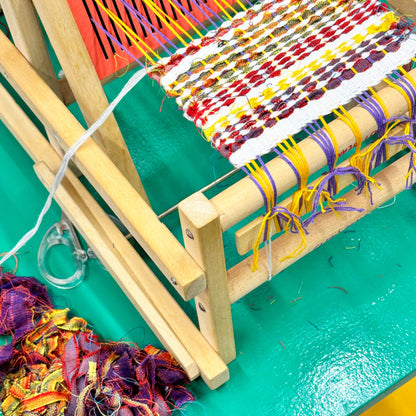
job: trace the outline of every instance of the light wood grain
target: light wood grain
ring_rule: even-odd
[[[69,170],[57,196],[58,201],[106,267],[112,272],[113,276],[162,342],[175,356],[187,371],[189,376],[194,379],[199,372],[211,388],[216,388],[229,379],[228,369],[224,363],[145,263],[97,203],[74,175]],[[53,175],[59,168],[61,159],[3,87],[0,84],[0,117],[15,136],[37,165],[37,171],[46,185],[50,187]]]
[[[31,0],[0,0],[6,20],[12,36],[15,45],[37,72],[61,100],[62,98],[59,82],[58,82],[44,37],[40,23]],[[48,138],[56,150],[62,155],[63,151],[54,135],[48,132]]]
[[[294,258],[289,258],[281,262],[280,259],[284,258],[296,249],[300,241],[300,236],[291,233],[283,235],[272,242],[272,274],[275,275],[319,246],[400,192],[405,189],[406,180],[404,179],[409,167],[409,154],[401,158],[374,176],[382,189],[372,187],[373,197],[373,206],[363,192],[360,196],[353,190],[345,194],[346,204],[357,208],[364,208],[364,212],[351,211],[338,213],[339,217],[333,213],[319,215],[308,228],[309,233],[306,237],[307,247],[300,255]],[[235,302],[268,280],[269,274],[265,247],[260,252],[258,270],[252,272],[252,255],[228,270],[229,291],[231,302]]]
[[[235,232],[235,238],[237,250],[240,255],[243,255],[252,250],[260,229],[263,220],[263,216],[259,216]],[[356,180],[351,174],[338,176],[338,184],[340,192]],[[403,145],[393,145],[389,147],[389,156],[391,157],[397,153],[402,149]],[[292,203],[293,198],[290,196],[277,205],[289,209]],[[391,131],[392,135],[403,135],[403,129],[399,127]],[[337,166],[341,168],[350,166],[350,161],[348,159]],[[272,235],[277,231],[272,220],[271,225],[271,231]],[[310,183],[309,187],[313,188],[318,181],[319,178]],[[362,149],[363,153],[368,147]]]
[[[94,123],[109,105],[101,84],[79,31],[68,4],[66,0],[32,0],[35,6],[74,95],[88,126]],[[118,167],[145,201],[149,202],[145,191],[116,121],[112,114],[94,135],[94,139],[105,151],[110,158]]]
[[[414,0],[388,0],[388,2],[392,8],[398,10],[403,16],[408,18],[409,19],[413,19],[414,22],[416,18],[416,1]]]
[[[189,300],[204,290],[206,286],[205,276],[201,269],[172,234],[165,225],[160,222],[154,212],[99,146],[92,140],[88,140],[78,151],[74,158],[77,165],[90,182],[116,214],[169,280],[184,299]],[[60,144],[65,148],[70,147],[85,131],[65,106],[55,95],[5,36],[0,32],[0,70],[45,126],[51,129],[60,140]]]

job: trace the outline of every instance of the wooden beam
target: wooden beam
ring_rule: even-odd
[[[394,9],[395,9],[399,11],[403,16],[413,20],[414,22],[416,19],[416,1],[414,0],[388,0],[388,2],[394,11]]]
[[[78,151],[74,157],[74,161],[86,177],[149,255],[175,288],[185,300],[189,300],[203,291],[206,286],[204,273],[164,224],[160,222],[153,211],[109,158],[94,141],[88,140]],[[46,127],[53,130],[64,148],[70,147],[85,131],[79,123],[60,100],[56,96],[4,35],[0,32],[0,70]]]
[[[88,126],[94,123],[108,106],[108,101],[72,14],[68,4],[66,0],[32,0],[35,6],[74,95]],[[118,167],[145,201],[149,202],[147,196],[116,121],[112,114],[93,136],[96,141]]]
[[[31,0],[0,0],[7,23],[13,38],[14,44],[42,78],[60,99],[62,99],[61,91],[47,47],[39,20]],[[62,155],[63,151],[54,135],[48,132],[48,138],[56,150]]]
[[[227,230],[262,207],[263,203],[262,195],[250,178],[247,177],[230,186],[210,200],[220,214],[221,224],[223,231]],[[275,178],[277,193],[279,196],[297,184],[296,178],[292,170],[286,162],[279,158],[275,158],[266,164],[271,174]],[[300,142],[299,146],[306,158],[311,174],[324,167],[328,163],[325,154],[316,142],[309,137]],[[378,94],[388,110],[390,117],[401,115],[407,112],[408,108],[406,100],[398,91],[391,87],[386,87],[379,91]],[[355,146],[355,138],[353,133],[346,123],[339,119],[335,119],[329,125],[338,142],[341,155]],[[370,137],[376,130],[377,126],[373,116],[358,104],[348,112],[356,122],[363,138]],[[408,74],[416,81],[416,68]]]
[[[407,154],[374,176],[382,189],[372,186],[373,206],[364,192],[360,196],[353,190],[347,193],[344,197],[348,206],[363,208],[364,212],[351,211],[347,212],[330,213],[319,215],[308,228],[309,233],[306,237],[307,247],[297,257],[280,260],[287,256],[297,248],[300,242],[300,235],[289,233],[283,235],[272,242],[272,274],[275,275],[289,266],[361,218],[405,189],[405,177],[409,168],[410,155]],[[258,267],[256,271],[252,272],[252,256],[248,257],[228,271],[229,290],[231,302],[235,302],[268,280],[269,274],[266,251],[263,247],[260,251]]]
[[[69,170],[57,194],[57,200],[91,247],[116,280],[162,342],[175,356],[184,367],[191,378],[195,378],[199,372],[211,388],[216,388],[227,380],[229,376],[227,367],[142,259],[121,233],[103,210],[73,174]],[[4,88],[0,84],[0,116],[7,126],[37,165],[36,170],[49,189],[55,172],[59,169],[61,160],[41,134]]]
[[[14,43],[19,50],[28,61],[56,94],[60,97],[60,89],[43,34],[41,26],[32,2],[31,0],[0,0],[7,23],[13,38]]]
[[[206,290],[195,298],[200,330],[226,363],[232,361],[236,355],[230,301],[227,283],[227,276],[221,227],[218,213],[202,193],[195,193],[181,202],[178,207],[185,246],[187,250],[204,271],[207,282]]]
[[[100,220],[104,220],[105,212],[97,209],[97,205],[92,202],[92,198],[88,198],[84,201],[77,190],[83,191],[80,182],[75,183],[74,176],[68,175],[62,182],[55,195],[55,199],[71,221],[83,236],[100,261],[110,273],[146,322],[167,350],[171,352],[192,380],[199,376],[199,369],[196,363],[162,316],[157,308],[148,298],[136,281],[142,279],[141,273],[151,273],[144,263],[136,258],[136,267],[133,271],[125,264],[125,260],[119,255],[114,243],[120,237],[114,228],[103,230],[103,224]],[[39,178],[49,191],[55,176],[45,162],[39,162],[35,167],[35,171]]]

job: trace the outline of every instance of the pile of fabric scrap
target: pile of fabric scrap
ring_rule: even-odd
[[[9,273],[3,273],[0,268],[0,334],[11,337],[11,342],[0,346],[0,379],[3,388],[0,393],[1,409],[4,416],[15,415],[45,415],[49,416],[62,415],[88,416],[93,415],[136,416],[163,416],[171,414],[172,410],[195,398],[183,385],[189,379],[171,355],[150,345],[141,349],[131,343],[121,342],[101,342],[88,326],[86,321],[78,317],[70,317],[68,309],[54,309],[45,287],[32,277],[19,277]]]

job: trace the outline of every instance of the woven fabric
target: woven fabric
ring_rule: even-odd
[[[317,0],[287,1],[265,0],[222,24],[220,28],[193,42],[170,57],[161,59],[149,72],[177,102],[186,117],[195,123],[218,150],[235,165],[239,167],[268,152],[280,141],[299,132],[305,125],[328,113],[379,82],[396,68],[408,62],[416,53],[416,38],[409,24],[398,19],[376,0],[351,0],[327,1]]]
[[[72,416],[105,415],[134,416],[166,416],[171,414],[171,409],[182,406],[185,402],[193,400],[193,396],[182,384],[187,382],[187,376],[170,354],[151,346],[141,349],[132,344],[120,342],[102,342],[87,326],[87,322],[80,317],[68,317],[68,310],[53,310],[45,286],[30,277],[20,277],[7,273],[2,274],[0,267],[0,313],[1,319],[0,334],[10,334],[13,341],[0,348],[0,380],[2,387],[0,394],[0,414],[7,416],[21,415]]]

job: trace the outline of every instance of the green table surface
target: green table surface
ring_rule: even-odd
[[[391,205],[377,210],[335,237],[232,306],[237,353],[237,358],[229,365],[231,380],[216,391],[210,391],[199,378],[189,386],[198,400],[175,413],[189,415],[274,415],[293,416],[297,415],[342,416],[357,413],[373,399],[392,388],[416,370],[416,312],[415,257],[413,245],[416,234],[415,191],[409,190],[399,195]],[[159,86],[146,79],[137,86],[116,110],[116,116],[140,173],[154,209],[158,214],[231,169],[198,134],[191,123],[183,119],[173,99],[166,99],[160,112],[160,106],[164,95]],[[61,290],[51,287],[50,292],[56,307],[69,307],[74,314],[85,317],[103,339],[129,339],[141,346],[150,343],[160,346],[159,342],[110,276],[96,260],[88,263],[87,276],[81,285],[71,290]],[[31,160],[2,124],[0,130],[0,161],[2,168],[0,216],[0,252],[8,251],[29,227],[33,226],[47,193],[33,172]],[[54,204],[44,221],[41,230],[20,253],[18,274],[40,277],[37,267],[37,250],[44,232],[61,217],[59,208]],[[56,273],[72,273],[67,253],[56,250],[50,260]],[[233,246],[232,230],[224,238],[229,266],[240,260]],[[166,224],[181,239],[177,214],[166,217]],[[106,88],[109,98],[114,97],[127,78],[123,77]],[[181,303],[195,321],[194,305]],[[13,261],[9,261],[4,268],[14,268]],[[222,184],[218,184],[213,192],[221,190]],[[328,286],[338,286],[347,290],[333,289]]]

